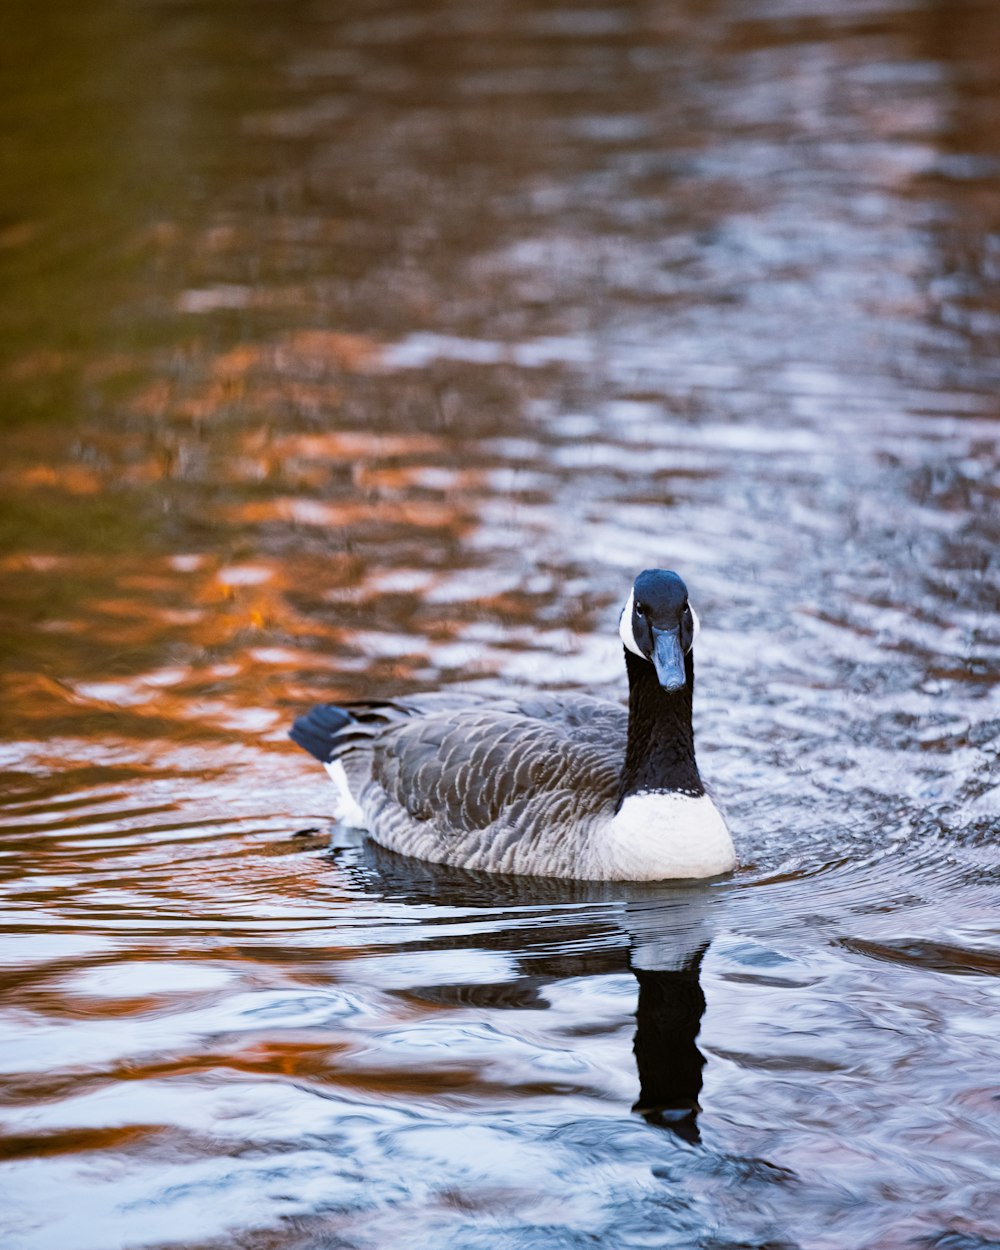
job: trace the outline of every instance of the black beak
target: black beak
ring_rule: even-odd
[[[655,668],[660,686],[667,691],[675,691],[683,688],[686,683],[686,676],[683,650],[680,642],[679,629],[659,630],[654,627],[651,631],[653,640],[653,652],[651,658]]]

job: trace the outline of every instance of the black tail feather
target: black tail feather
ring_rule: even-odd
[[[350,713],[341,708],[331,704],[322,704],[314,707],[307,713],[297,718],[288,734],[293,741],[322,763],[330,762],[334,757],[335,751],[334,747],[336,736],[354,720]]]

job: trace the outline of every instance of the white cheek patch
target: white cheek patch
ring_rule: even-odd
[[[689,602],[688,606],[692,617],[693,627],[691,647],[687,650],[693,649],[694,644],[698,637],[700,632],[700,621],[698,616],[693,607]]]
[[[646,658],[636,643],[632,628],[632,621],[634,609],[634,589],[630,594],[628,600],[621,613],[619,627],[619,634],[625,648],[641,658]]]

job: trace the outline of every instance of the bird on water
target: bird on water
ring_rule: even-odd
[[[343,705],[321,704],[296,720],[289,736],[324,765],[337,786],[336,820],[367,831],[375,842],[401,854],[468,869],[568,879],[640,881],[711,877],[733,870],[737,861],[729,829],[703,785],[695,759],[692,714],[694,678],[693,648],[699,626],[684,583],[675,572],[652,568],[637,575],[618,624],[629,685],[629,707],[583,694],[534,692],[500,698],[449,692]]]

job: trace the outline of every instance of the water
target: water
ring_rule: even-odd
[[[14,4],[5,17],[0,303],[3,855],[0,1229],[10,1250],[631,1247],[978,1250],[1000,1243],[997,842],[1000,285],[1000,15],[970,0],[768,0],[600,4],[367,2]],[[655,563],[681,571],[702,619],[696,716],[700,761],[732,823],[743,865],[731,880],[695,888],[573,885],[478,877],[404,861],[330,832],[326,779],[283,737],[291,717],[311,702],[462,685],[497,692],[519,684],[622,693],[616,614],[636,570]]]

